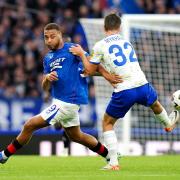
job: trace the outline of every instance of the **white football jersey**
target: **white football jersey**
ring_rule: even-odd
[[[133,47],[130,42],[127,41],[123,39],[122,38],[120,34],[114,34],[116,35],[111,35],[103,39],[95,44],[92,51],[92,56],[90,62],[94,64],[98,64],[101,63],[108,72],[116,74],[122,76],[123,80],[123,82],[122,83],[118,83],[115,89],[114,88],[114,92],[118,92],[124,90],[133,88],[141,86],[147,83],[148,83],[144,74],[139,65],[137,57]]]

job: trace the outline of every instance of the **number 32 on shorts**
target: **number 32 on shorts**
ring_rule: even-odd
[[[130,62],[136,62],[137,60],[134,49],[133,48],[131,44],[127,42],[126,42],[123,44],[123,48],[121,46],[120,46],[116,44],[110,46],[109,49],[109,53],[112,54],[112,53],[117,57],[121,57],[122,60],[121,61],[117,59],[113,60],[113,63],[117,66],[124,66],[122,65],[126,64],[127,60],[129,59]],[[130,49],[130,53],[128,59],[126,56],[123,51],[123,49],[124,47],[124,49]]]

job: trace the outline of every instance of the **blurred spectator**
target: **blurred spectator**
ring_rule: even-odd
[[[74,42],[82,45],[84,49],[88,51],[88,46],[84,32],[82,27],[77,18],[101,18],[107,11],[111,11],[115,9],[121,13],[156,13],[160,14],[167,13],[180,13],[180,0],[105,0],[69,0],[65,1],[57,0],[0,0],[0,69],[1,73],[0,78],[0,95],[11,97],[35,97],[44,96],[40,86],[42,78],[42,59],[47,50],[44,46],[43,33],[44,24],[54,21],[61,25],[62,32]]]

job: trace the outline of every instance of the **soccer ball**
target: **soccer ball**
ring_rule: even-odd
[[[173,105],[176,110],[180,110],[180,90],[177,90],[177,91],[173,93],[172,102]]]

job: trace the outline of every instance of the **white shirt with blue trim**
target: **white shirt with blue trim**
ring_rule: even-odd
[[[127,41],[122,38],[120,34],[115,34],[106,37],[95,44],[92,51],[91,58],[90,62],[93,64],[99,64],[101,63],[108,72],[116,74],[122,76],[124,82],[117,84],[116,88],[114,88],[114,92],[118,92],[123,90],[130,89],[141,86],[148,83],[148,82],[143,72],[140,67],[136,54],[133,47],[130,42]]]

